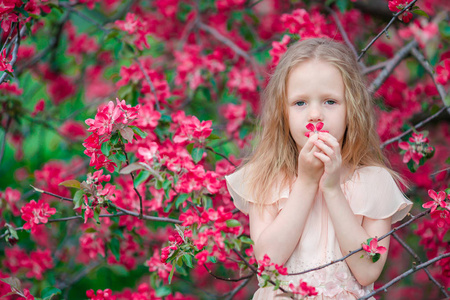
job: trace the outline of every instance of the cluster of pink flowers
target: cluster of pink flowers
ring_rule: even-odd
[[[399,146],[404,152],[403,162],[408,163],[411,159],[419,166],[421,158],[430,154],[433,152],[433,147],[428,145],[429,140],[425,137],[423,133],[417,134],[413,133],[408,142],[400,142]]]
[[[134,136],[134,132],[128,125],[134,120],[138,118],[138,112],[140,108],[140,104],[135,107],[125,104],[125,100],[120,101],[116,99],[117,103],[117,107],[111,100],[107,105],[99,107],[95,119],[87,119],[86,123],[89,127],[88,131],[93,133],[84,141],[83,146],[86,146],[85,154],[91,157],[90,166],[93,166],[97,169],[104,167],[112,173],[117,165],[106,157],[101,151],[101,145],[109,140],[112,133],[119,131],[126,140],[131,143]]]
[[[442,85],[446,85],[450,78],[450,59],[445,59],[443,62],[444,66],[438,65],[436,68],[436,75],[437,73],[436,81]]]
[[[35,233],[37,224],[43,223],[47,223],[50,216],[56,213],[56,208],[50,208],[49,204],[44,202],[42,199],[37,202],[33,200],[23,207],[20,210],[22,214],[21,218],[27,222],[22,227],[27,230],[31,229],[31,233]]]
[[[430,189],[428,192],[429,197],[434,200],[426,202],[421,206],[424,208],[431,208],[431,217],[436,221],[436,225],[441,228],[444,228],[445,226],[450,227],[450,205],[446,202],[447,196],[450,201],[450,193],[448,196],[445,191],[441,191],[438,193],[435,191]],[[443,209],[437,209],[441,207]]]
[[[195,255],[195,257],[200,265],[205,263],[210,256],[215,256],[221,261],[225,261],[228,252],[224,243],[227,236],[231,235],[235,237],[242,232],[242,228],[237,220],[237,226],[228,226],[226,222],[232,220],[233,214],[230,212],[226,212],[224,207],[220,206],[216,211],[212,208],[203,211],[203,208],[199,207],[200,215],[192,210],[189,210],[184,213],[180,214],[180,220],[183,221],[183,226],[191,226],[195,224],[199,230],[198,234],[195,235],[191,230],[185,232],[185,236],[191,238],[196,248],[201,251]],[[208,225],[209,222],[212,225]]]
[[[307,283],[300,279],[300,281],[298,285],[296,286],[292,283],[289,284],[289,287],[292,292],[292,293],[308,297],[309,296],[313,296],[318,295],[318,293],[315,288],[316,287],[309,286]]]
[[[90,289],[91,290],[86,291],[86,295],[88,299],[97,300],[113,300],[117,299],[115,295],[114,297],[112,294],[112,290],[110,289],[101,290],[99,289],[95,294],[94,290]]]
[[[155,248],[153,255],[150,259],[145,262],[145,265],[149,267],[149,271],[152,272],[157,272],[159,278],[163,280],[167,280],[172,269],[172,265],[167,263],[163,262],[161,256],[160,258],[159,251]]]
[[[274,268],[276,272],[274,273],[281,275],[286,275],[288,274],[287,269],[286,267],[283,267],[283,265],[279,265],[272,262],[271,261],[270,257],[266,254],[265,254],[263,259],[258,261],[258,275],[260,276],[264,274],[262,273],[273,272],[272,266]]]
[[[173,142],[183,144],[188,144],[193,141],[196,141],[202,144],[206,139],[212,132],[211,125],[212,127],[212,121],[208,120],[209,121],[199,121],[197,117],[193,116],[183,116],[179,115],[180,118],[177,118],[178,124],[179,124],[178,128],[173,137]]]
[[[149,33],[148,26],[150,25],[144,20],[140,17],[133,13],[127,13],[125,21],[120,20],[116,20],[115,25],[121,30],[126,32],[133,37],[134,43],[139,50],[143,50],[143,46],[150,49],[150,46],[147,41],[147,36]]]
[[[321,14],[319,10],[312,8],[309,12],[304,9],[298,9],[294,10],[291,14],[283,14],[279,20],[283,23],[284,28],[287,28],[291,34],[298,34],[302,39],[307,38],[320,37],[324,37],[334,35],[334,31],[331,26],[327,24],[325,17]]]
[[[272,58],[272,66],[274,67],[278,64],[281,57],[287,50],[287,45],[289,44],[290,40],[290,36],[285,34],[280,42],[274,41],[272,43],[272,48],[269,52]]]
[[[168,241],[169,239],[169,244],[167,247],[163,247],[161,250],[161,262],[165,263],[171,254],[181,245],[185,242],[178,232],[176,231],[175,231],[169,236]],[[192,236],[191,232],[190,230],[186,230],[184,234],[188,234],[188,235]]]
[[[4,199],[6,201],[7,205],[14,216],[18,216],[20,215],[20,211],[17,205],[20,200],[21,196],[21,193],[17,190],[15,190],[9,187],[8,186],[4,192],[0,192],[0,199]],[[0,206],[0,216],[2,213],[2,209]],[[2,225],[3,221],[0,221],[0,228]]]
[[[388,4],[389,10],[395,13],[399,12],[400,11],[406,7],[409,3],[411,1],[405,0],[390,0]],[[412,13],[408,11],[410,9],[408,9],[399,16],[399,19],[405,23],[408,23],[412,18]]]
[[[5,248],[5,256],[8,258],[3,261],[3,265],[9,269],[11,273],[15,274],[21,270],[25,270],[27,278],[35,278],[39,280],[43,279],[43,273],[47,270],[52,269],[54,265],[50,250],[49,249],[32,251],[29,255],[22,249],[17,246],[11,248]]]

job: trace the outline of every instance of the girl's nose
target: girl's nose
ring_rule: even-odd
[[[316,122],[323,121],[323,116],[321,111],[320,108],[312,106],[309,111],[309,122]]]

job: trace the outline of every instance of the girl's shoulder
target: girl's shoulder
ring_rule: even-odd
[[[351,208],[355,214],[363,215],[373,219],[383,219],[391,216],[393,223],[402,219],[408,213],[412,206],[412,202],[408,200],[404,194],[400,189],[388,169],[380,166],[365,166],[356,169],[351,180],[346,183],[347,195]]]

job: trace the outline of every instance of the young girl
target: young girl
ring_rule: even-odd
[[[292,45],[282,57],[263,94],[263,105],[256,145],[252,154],[236,172],[226,177],[228,188],[236,207],[249,216],[251,237],[254,242],[254,252],[257,260],[262,260],[266,253],[275,264],[283,264],[290,273],[300,272],[336,260],[358,248],[370,238],[379,237],[390,231],[392,223],[399,221],[408,213],[412,204],[397,187],[398,175],[388,168],[379,147],[379,141],[374,125],[373,108],[355,57],[345,45],[327,39],[307,39]],[[290,282],[297,286],[301,279],[315,288],[319,295],[309,299],[357,299],[373,290],[373,283],[379,277],[387,257],[387,250],[375,264],[361,251],[340,262],[320,270],[300,275],[282,276],[282,287],[288,291]],[[273,299],[282,292],[271,287],[258,289],[253,299]],[[389,247],[389,237],[379,242],[380,246]]]

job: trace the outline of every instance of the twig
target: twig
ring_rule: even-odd
[[[357,59],[357,61],[361,61],[360,60],[368,50],[374,43],[382,34],[387,32],[387,30],[399,15],[400,15],[415,4],[417,1],[418,0],[414,0],[411,2],[405,7],[400,11],[395,14],[391,19],[384,29],[363,49]]]
[[[348,47],[350,48],[353,53],[355,57],[358,57],[358,54],[355,48],[349,39],[347,34],[335,11],[328,6],[325,6],[325,8],[332,16],[340,33]]]
[[[341,258],[332,261],[328,263],[314,268],[299,272],[293,273],[288,273],[288,275],[300,275],[314,271],[322,269],[336,263],[343,261],[347,258],[364,249],[361,246],[360,248],[350,252],[346,255]],[[428,214],[431,210],[431,208],[430,208],[426,210],[411,218],[411,219],[397,227],[396,227],[384,235],[377,239],[380,241],[392,234],[398,230],[408,225],[412,222]]]
[[[367,299],[376,294],[387,289],[389,287],[398,281],[417,271],[426,267],[432,264],[437,261],[447,257],[450,257],[450,252],[447,252],[430,260],[426,262],[416,266],[408,270],[390,281],[388,283],[366,295],[358,299],[361,300]]]
[[[395,233],[391,234],[414,258],[419,264],[423,264],[419,256],[414,252],[412,248],[411,248]],[[428,277],[441,291],[447,298],[450,295],[446,292],[444,287],[434,278],[430,272],[426,266],[424,269]]]
[[[446,95],[446,93],[444,87],[436,81],[436,77],[431,66],[422,53],[415,47],[411,49],[411,53],[417,60],[425,69],[432,79],[437,89],[443,104],[446,105],[445,101]],[[450,107],[448,107],[447,111],[450,116]]]
[[[24,26],[19,30],[18,31],[17,35],[15,38],[13,44],[14,42],[14,48],[13,55],[12,59],[10,63],[11,67],[13,67],[17,59],[18,48],[19,48],[21,36],[23,36],[26,28],[26,26]],[[2,84],[5,80],[6,78],[9,74],[5,72],[4,72],[0,78],[0,84]]]
[[[377,77],[370,85],[368,89],[371,94],[375,93],[375,92],[385,81],[401,61],[410,53],[411,49],[412,49],[418,45],[417,41],[415,40],[414,40],[410,42],[405,46],[399,50],[396,54],[386,65]]]
[[[177,224],[182,224],[183,222],[179,220],[175,219],[168,218],[162,217],[155,217],[146,215],[142,215],[142,219],[153,221],[157,221],[166,222]],[[54,194],[37,188],[31,185],[34,190],[40,193],[49,195],[66,201],[73,202],[73,199]],[[139,217],[140,215],[139,213],[133,212],[120,207],[114,205],[114,209],[115,208],[123,212],[127,215],[136,216],[134,217]]]
[[[236,294],[238,292],[244,287],[246,286],[251,279],[251,277],[245,280],[239,285],[234,289],[228,293],[222,296],[222,297],[229,296],[225,299],[228,300],[232,300]],[[253,274],[252,275],[253,277]]]
[[[378,63],[378,64],[368,67],[362,70],[362,74],[365,75],[366,75],[375,71],[380,70],[378,69],[382,69],[393,59],[390,59],[390,60]]]
[[[450,107],[450,106],[443,106],[439,111],[422,121],[415,125],[411,128],[399,135],[384,142],[380,145],[381,150],[382,149],[388,145],[396,141],[401,139],[404,136],[408,134],[413,131],[413,128],[417,130],[420,126],[421,127],[430,121],[435,118],[439,115],[445,110],[449,109]]]
[[[236,278],[227,278],[216,275],[205,265],[207,264],[203,264],[204,267],[210,275],[217,279],[225,281],[236,282],[243,280],[248,279],[254,276],[254,273],[251,273],[242,277]]]
[[[231,161],[231,160],[223,154],[216,152],[212,147],[208,146],[206,146],[205,149],[210,151],[222,157],[228,161],[229,163],[235,167],[238,167],[232,162]]]
[[[134,57],[135,62],[137,63],[145,78],[150,87],[151,90],[155,98],[155,102],[156,108],[158,111],[162,111],[161,110],[156,90],[148,74],[145,70],[141,63],[137,57]]]

